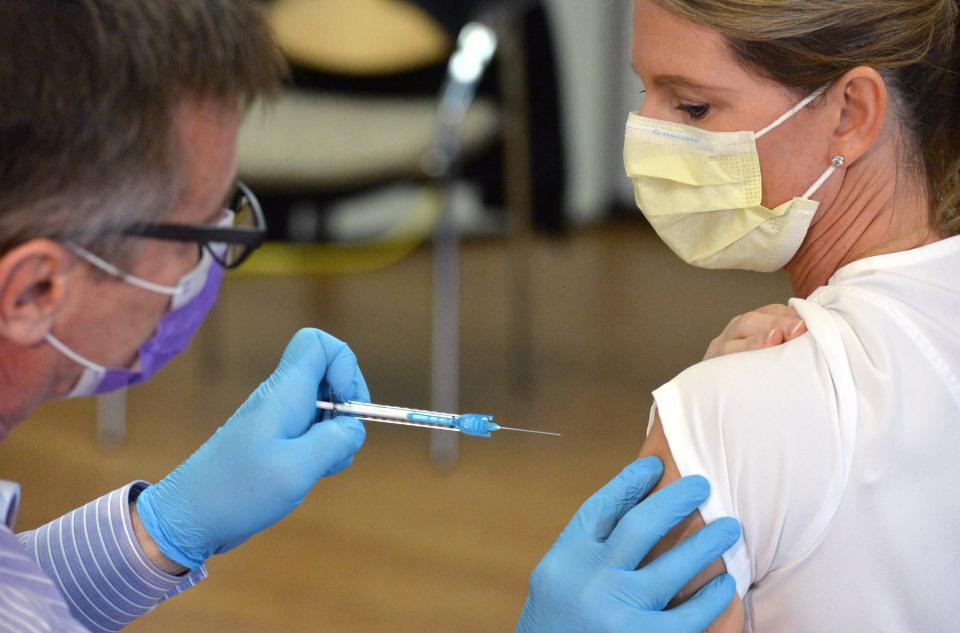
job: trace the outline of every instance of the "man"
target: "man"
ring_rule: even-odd
[[[4,436],[46,400],[99,394],[146,380],[183,349],[215,301],[224,269],[239,265],[264,238],[263,218],[252,192],[234,182],[236,135],[245,110],[254,99],[274,92],[284,67],[255,8],[239,0],[0,0],[0,436]],[[204,561],[228,550],[289,514],[318,480],[347,468],[366,437],[362,424],[351,417],[316,422],[317,393],[364,401],[370,396],[352,351],[331,335],[307,328],[293,337],[277,369],[203,447],[156,485],[136,481],[32,532],[12,534],[18,490],[8,481],[0,488],[6,525],[0,529],[0,630],[116,630],[205,577]],[[703,479],[687,479],[637,505],[660,477],[660,463],[648,460],[633,465],[586,503],[532,577],[531,593],[518,629],[526,633],[565,630],[700,630],[722,610],[734,592],[726,577],[680,608],[661,613],[676,590],[738,538],[736,523],[719,522],[643,569],[635,569],[656,541],[708,496]]]

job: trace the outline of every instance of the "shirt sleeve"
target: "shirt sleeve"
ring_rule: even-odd
[[[144,554],[134,534],[129,507],[130,501],[149,484],[135,482],[91,502],[80,508],[35,530],[18,534],[17,538],[27,553],[53,581],[64,597],[72,615],[91,631],[118,631],[137,618],[153,609],[157,604],[190,588],[206,577],[207,573],[203,566],[184,576],[171,575],[157,568]]]
[[[56,631],[60,633],[83,633],[88,630],[73,618],[62,596],[49,577],[27,556],[16,537],[5,524],[0,524],[0,633],[16,633],[46,631]]]
[[[836,324],[823,308],[802,301],[794,304],[808,325],[808,334],[778,347],[717,358],[694,366],[654,392],[655,404],[672,455],[682,476],[701,474],[711,482],[712,494],[699,510],[706,523],[725,516],[735,516],[742,524],[742,539],[723,556],[727,571],[735,578],[740,596],[772,571],[803,559],[822,537],[840,503],[849,472],[856,421],[855,396]]]

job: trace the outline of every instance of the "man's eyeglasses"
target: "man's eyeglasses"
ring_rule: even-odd
[[[232,226],[216,226],[157,223],[140,224],[124,230],[122,234],[163,240],[195,242],[210,252],[214,259],[225,268],[230,269],[238,267],[265,241],[267,234],[266,222],[258,200],[248,187],[238,180],[235,193],[227,209],[234,214]],[[226,244],[226,249],[211,248],[211,244]]]

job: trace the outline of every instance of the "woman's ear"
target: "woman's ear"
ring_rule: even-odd
[[[858,67],[849,71],[835,83],[829,92],[830,100],[837,104],[839,111],[838,121],[831,144],[831,152],[843,156],[848,167],[869,152],[875,145],[882,132],[887,119],[889,96],[885,80],[876,69],[868,67]]]
[[[39,239],[27,242],[16,247],[0,256],[0,336],[15,343],[26,346],[36,344],[52,328],[54,320],[68,296],[68,275],[76,259],[67,249],[50,240]]]

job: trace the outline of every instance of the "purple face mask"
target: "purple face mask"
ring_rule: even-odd
[[[158,285],[122,272],[111,264],[77,246],[72,246],[74,252],[94,266],[133,285],[155,292],[172,296],[170,310],[162,317],[153,336],[140,347],[137,361],[129,368],[113,368],[101,366],[78,354],[48,332],[44,339],[63,354],[84,367],[84,372],[66,399],[106,393],[147,381],[173,358],[185,349],[216,301],[225,271],[205,248],[199,264],[180,279],[178,284],[172,287]],[[227,226],[232,220],[232,216],[222,223]]]

